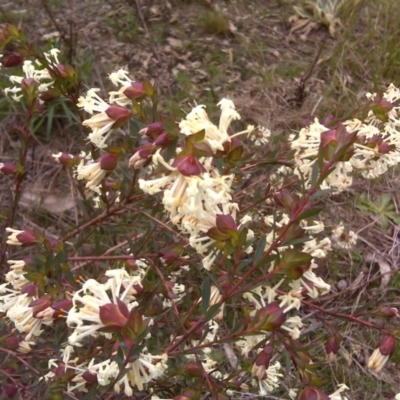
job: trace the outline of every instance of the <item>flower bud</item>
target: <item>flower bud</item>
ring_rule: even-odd
[[[12,337],[8,337],[5,341],[5,344],[7,348],[14,351],[18,349],[19,345],[22,340],[23,339],[13,336]]]
[[[146,127],[141,129],[138,134],[145,135],[153,140],[155,139],[162,133],[164,132],[163,126],[163,122],[158,121],[147,125]]]
[[[265,373],[268,368],[273,355],[273,348],[269,343],[257,356],[253,364],[252,371],[252,376],[256,377],[260,380],[266,379],[265,378]]]
[[[45,91],[39,93],[39,99],[43,101],[44,102],[49,102],[61,97],[61,91],[55,88],[50,88]]]
[[[274,195],[274,200],[277,206],[285,209],[291,211],[295,204],[295,202],[291,194],[288,190],[284,189],[283,189],[279,191]]]
[[[24,61],[23,58],[19,52],[14,51],[7,55],[2,59],[2,65],[7,68],[11,67],[15,67],[20,66],[23,62]]]
[[[116,155],[111,153],[107,153],[99,158],[97,162],[100,162],[100,168],[105,171],[112,171],[116,168],[118,161],[119,157]]]
[[[18,387],[14,384],[10,384],[5,387],[4,392],[3,392],[5,397],[3,398],[7,398],[11,399],[15,397],[14,396],[18,393]]]
[[[117,128],[121,126],[129,120],[132,116],[133,115],[131,111],[130,111],[124,107],[116,105],[110,105],[105,112],[105,113],[110,119],[115,121],[115,122],[112,126],[113,129]]]
[[[395,317],[399,317],[399,313],[397,308],[391,307],[381,307],[375,315],[381,317],[389,319],[391,319]]]
[[[230,233],[233,231],[237,232],[237,226],[235,221],[231,215],[217,214],[216,217],[216,225],[219,231],[223,233]]]
[[[152,144],[147,144],[145,145],[140,147],[133,155],[130,159],[129,162],[129,166],[133,167],[134,169],[138,169],[145,165],[145,164],[151,160],[151,156],[153,155],[156,150],[156,147]]]
[[[256,324],[262,329],[269,331],[273,331],[279,328],[286,321],[286,317],[284,313],[282,308],[279,306],[277,302],[273,302],[262,308],[258,312],[258,318],[259,322]]]
[[[82,377],[86,382],[90,384],[94,384],[98,383],[97,375],[93,374],[92,375],[89,371],[85,371],[82,375]]]
[[[73,155],[69,154],[65,152],[60,152],[58,153],[52,154],[52,158],[53,158],[62,165],[71,165],[73,161],[74,158]]]
[[[314,387],[307,387],[307,388],[303,390],[298,398],[298,400],[331,400],[329,399],[331,398],[318,388]]]
[[[190,154],[189,155],[181,157],[176,158],[173,163],[172,166],[177,168],[181,174],[188,177],[191,176],[197,176],[205,172],[207,172],[206,171],[203,165],[201,165],[194,155]]]
[[[0,163],[0,174],[15,174],[17,171],[16,165],[14,163],[6,162],[4,163]]]
[[[190,375],[192,377],[201,377],[203,372],[199,365],[195,362],[194,361],[187,364],[186,363],[185,369],[189,376]]]
[[[328,361],[331,362],[335,361],[336,357],[336,355],[338,352],[340,347],[340,343],[339,339],[335,336],[331,336],[327,341],[325,345],[325,348],[327,356],[326,356]]]
[[[32,308],[32,313],[33,317],[38,317],[38,314],[45,310],[46,309],[51,306],[51,301],[50,299],[46,297],[42,297],[31,302],[28,306]]]
[[[33,244],[37,242],[36,238],[33,232],[29,231],[22,231],[13,229],[7,226],[6,230],[9,234],[7,241],[7,244],[12,245],[22,246],[23,245],[29,245]]]
[[[378,348],[376,348],[370,357],[367,364],[368,367],[376,372],[380,372],[393,353],[395,349],[395,338],[391,336],[387,336],[382,339]]]
[[[169,133],[165,132],[163,132],[153,141],[154,145],[164,148],[171,144],[173,141]]]
[[[26,294],[31,297],[38,296],[38,289],[37,284],[32,284],[34,283],[23,286],[21,289],[21,294]]]
[[[175,396],[173,400],[196,400],[200,398],[200,394],[194,389],[190,389],[188,388],[184,390],[183,393],[177,396]]]
[[[170,265],[175,261],[179,260],[183,252],[183,248],[178,246],[171,250],[161,255],[161,260],[163,264],[168,266]]]
[[[127,87],[123,92],[124,95],[131,100],[133,99],[138,100],[140,100],[146,96],[143,83],[137,82],[131,82],[131,86]]]
[[[117,304],[112,303],[103,305],[99,307],[99,316],[101,321],[106,327],[111,328],[122,328],[126,326],[128,321],[129,315],[129,311],[125,303],[118,298],[117,299]]]
[[[73,304],[72,301],[73,300],[66,299],[65,300],[61,300],[56,302],[51,305],[51,308],[56,311],[55,317],[60,317],[70,309],[71,309]]]

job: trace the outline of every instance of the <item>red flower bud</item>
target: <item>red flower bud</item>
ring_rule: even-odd
[[[183,252],[183,248],[181,247],[177,247],[161,255],[161,258],[164,264],[168,266],[170,265],[175,261],[179,259]]]
[[[107,304],[100,307],[99,315],[101,321],[106,327],[110,327],[112,328],[116,327],[121,328],[125,327],[128,321],[129,311],[125,303],[117,298],[117,304]]]
[[[51,305],[51,308],[55,310],[58,313],[57,316],[62,316],[63,313],[65,313],[72,308],[73,302],[72,304],[72,300],[66,299],[65,300],[61,300],[56,302]]]
[[[14,397],[18,392],[18,387],[14,384],[8,384],[4,390],[5,399],[6,398],[10,398],[10,399],[14,398]]]
[[[380,341],[379,349],[380,353],[385,356],[389,356],[390,357],[393,353],[394,352],[396,343],[394,337],[392,336],[387,336]]]
[[[23,62],[24,61],[23,58],[19,52],[13,52],[9,54],[2,59],[2,64],[3,66],[8,68],[11,67],[15,67],[20,66]]]
[[[217,214],[216,217],[216,225],[219,230],[223,233],[229,233],[232,231],[237,231],[237,226],[235,221],[231,215]]]
[[[33,317],[36,317],[38,313],[39,313],[50,307],[51,303],[51,301],[49,298],[43,297],[42,297],[31,302],[28,306],[32,308],[32,313]]]
[[[340,347],[340,343],[339,339],[335,336],[331,336],[327,341],[325,345],[325,349],[327,354],[327,360],[330,362],[334,361],[338,352]]]
[[[260,326],[263,329],[269,331],[273,331],[279,328],[286,321],[286,317],[282,309],[277,302],[273,302],[262,308],[258,312],[258,317],[259,321],[256,326]]]
[[[392,110],[394,106],[391,102],[384,98],[382,98],[378,105],[383,111],[387,113],[388,112]]]
[[[60,97],[61,96],[61,92],[57,89],[53,88],[50,88],[45,91],[40,93],[38,98],[44,102],[49,102]]]
[[[112,127],[113,128],[117,128],[121,126],[129,120],[132,116],[132,112],[125,108],[117,105],[110,105],[105,112],[107,116],[111,119],[115,121],[115,122]]]
[[[399,317],[399,313],[397,308],[391,307],[381,307],[375,315],[385,318],[390,319],[395,317]]]
[[[298,400],[330,400],[330,397],[323,392],[318,388],[313,387],[309,387],[305,389],[304,389],[300,396],[298,396]]]
[[[388,142],[382,141],[382,142],[378,147],[379,153],[382,154],[386,154],[394,150],[394,146],[389,144]]]
[[[119,157],[116,155],[111,153],[107,153],[98,159],[100,163],[100,168],[103,170],[108,171],[112,171],[116,168],[118,161]]]
[[[92,374],[88,371],[87,371],[82,374],[82,377],[87,383],[92,384],[96,384],[98,382],[97,377],[97,375]]]
[[[73,156],[65,152],[61,152],[57,154],[53,154],[52,157],[56,160],[62,165],[71,165],[72,162],[74,158]]]
[[[295,204],[295,202],[291,194],[288,190],[284,189],[282,189],[274,195],[274,200],[278,207],[281,207],[288,210],[292,210],[292,209]]]
[[[58,64],[55,66],[58,72],[62,79],[63,77],[64,79],[68,77],[68,74],[67,74],[65,65],[61,64]]]
[[[169,133],[165,132],[163,132],[155,139],[153,143],[157,146],[159,146],[163,148],[167,147],[168,145],[172,143],[173,140],[171,138]]]
[[[186,363],[185,369],[190,376],[193,377],[201,377],[202,375],[202,370],[196,362],[191,362],[187,364]]]
[[[18,349],[19,345],[19,343],[23,340],[17,337],[13,336],[12,337],[8,337],[5,341],[5,344],[7,348],[14,351]]]
[[[202,173],[206,172],[205,168],[199,162],[194,155],[190,154],[189,155],[181,157],[176,158],[173,163],[172,166],[178,168],[179,171],[182,175],[187,176],[197,176],[201,174]]]
[[[148,137],[154,140],[155,139],[162,133],[164,132],[163,126],[163,122],[158,121],[147,125],[146,127],[141,129],[138,134],[149,136]]]
[[[131,82],[131,86],[130,86],[124,90],[124,94],[127,98],[131,99],[140,100],[146,96],[146,95],[143,84],[139,82]]]
[[[37,284],[30,284],[23,286],[21,289],[21,294],[28,294],[28,296],[33,297],[38,295],[38,289]]]
[[[13,174],[17,172],[16,166],[14,163],[8,162],[4,162],[6,163],[0,163],[0,173],[3,174]]]
[[[268,368],[273,355],[273,348],[271,345],[267,345],[257,356],[253,364],[252,371],[252,375],[256,377],[260,380],[266,379],[265,378],[265,373]]]

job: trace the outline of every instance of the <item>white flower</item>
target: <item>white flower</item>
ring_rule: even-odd
[[[303,288],[307,290],[307,294],[312,298],[317,298],[320,294],[324,295],[330,291],[331,286],[325,282],[322,278],[316,276],[314,272],[310,270],[307,270],[300,279],[290,282],[289,285],[295,292],[300,292]],[[311,281],[312,285],[309,284]]]
[[[24,270],[25,265],[26,265],[25,261],[21,260],[10,260],[6,262],[8,263],[10,267],[10,271],[6,273],[5,278],[6,282],[9,282],[15,290],[21,289],[24,286],[30,282],[23,276],[27,273]]]
[[[35,344],[35,342],[31,341],[27,341],[23,340],[19,343],[18,347],[17,352],[24,353],[22,354],[27,354],[31,352],[32,350],[31,346],[34,346]]]
[[[193,108],[192,110],[179,124],[182,133],[187,136],[193,135],[203,130],[205,131],[205,135],[204,142],[207,143],[214,152],[218,150],[223,150],[223,143],[232,141],[227,131],[232,120],[240,119],[240,115],[236,112],[234,104],[231,100],[223,98],[218,104],[221,109],[221,114],[218,128],[209,119],[204,105],[199,105]]]
[[[102,99],[100,97],[97,93],[100,89],[96,88],[92,88],[87,93],[85,97],[81,96],[78,100],[78,107],[82,108],[90,114],[97,112],[97,114],[82,122],[82,126],[87,126],[93,131],[88,135],[89,140],[99,148],[107,148],[106,141],[112,132],[110,131],[117,122],[118,121],[124,121],[129,119],[131,115],[131,112],[123,107],[110,105]]]
[[[264,145],[268,143],[271,136],[271,131],[265,127],[261,126],[259,126],[256,133],[255,131],[249,131],[250,138],[256,146],[260,146]]]
[[[39,83],[38,90],[39,92],[43,92],[53,85],[54,81],[53,81],[49,72],[47,69],[36,69],[32,61],[30,60],[25,60],[23,64],[22,69],[25,75],[24,77],[20,76],[10,76],[9,79],[12,83],[16,83],[20,85],[25,78],[32,79]],[[21,86],[15,86],[11,88],[5,88],[4,91],[7,96],[10,92],[14,95],[12,97],[14,101],[18,101],[24,96],[21,94],[17,95],[22,92]],[[50,82],[43,82],[47,80]]]
[[[279,387],[279,378],[284,376],[279,371],[281,368],[281,364],[278,362],[273,363],[275,364],[269,366],[265,373],[266,378],[261,380],[257,380],[259,388],[259,394],[264,396],[273,391]]]
[[[108,171],[101,169],[101,162],[95,162],[89,163],[85,165],[85,161],[81,160],[80,164],[77,167],[76,172],[76,179],[80,180],[84,179],[88,181],[85,186],[87,188],[99,194],[101,193],[99,187],[102,181],[105,177]]]
[[[134,82],[129,76],[127,71],[123,69],[119,69],[119,70],[110,74],[109,78],[115,86],[120,86],[120,89],[117,91],[113,91],[109,92],[110,98],[110,103],[114,103],[123,106],[127,106],[131,104],[131,100],[123,93],[130,87],[131,87]]]
[[[331,242],[329,238],[326,237],[319,241],[317,239],[313,239],[308,241],[304,243],[303,250],[305,252],[309,254],[314,258],[322,258],[326,257],[328,251],[331,251]]]
[[[252,351],[259,343],[265,339],[265,334],[261,335],[252,335],[244,336],[244,338],[236,341],[235,344],[239,348],[241,355],[242,355],[247,358],[249,355],[250,351]]]
[[[140,390],[144,390],[144,385],[149,382],[162,376],[167,368],[167,363],[168,357],[166,354],[158,355],[153,355],[148,353],[146,347],[138,357],[136,361],[128,363],[125,368],[129,371],[114,385],[114,391],[121,392],[121,385],[124,385],[124,392],[126,396],[131,396],[133,392],[132,388],[136,387]]]
[[[36,297],[28,296],[28,294],[23,294],[19,291],[15,291],[10,289],[6,289],[4,285],[1,286],[0,293],[8,293],[1,296],[0,299],[0,311],[5,312],[7,317],[14,323],[17,330],[22,333],[26,333],[25,341],[29,342],[33,336],[39,336],[43,331],[41,329],[42,319],[33,317],[33,309],[29,306],[32,301],[37,299]]]
[[[338,389],[332,394],[328,397],[332,400],[347,400],[347,398],[346,397],[341,395],[342,392],[349,389],[344,383],[338,385]]]
[[[20,235],[24,233],[25,232],[21,230],[17,230],[10,227],[6,227],[6,231],[9,235],[6,243],[9,245],[13,245],[20,246],[24,243],[20,240],[19,239]]]
[[[129,312],[137,306],[136,297],[136,291],[134,286],[141,285],[141,276],[132,276],[122,269],[106,271],[106,276],[110,278],[102,284],[93,279],[89,279],[83,285],[82,289],[75,293],[72,299],[73,303],[73,307],[69,310],[67,318],[67,325],[74,329],[68,340],[71,345],[78,346],[82,346],[82,340],[88,336],[92,336],[96,337],[98,334],[98,330],[105,326],[100,317],[100,308],[109,304],[118,304],[117,299],[125,303]]]
[[[345,231],[345,228],[343,224],[339,224],[336,228],[332,230],[333,236],[338,247],[345,249],[349,249],[355,245],[357,241],[357,235],[352,231]]]

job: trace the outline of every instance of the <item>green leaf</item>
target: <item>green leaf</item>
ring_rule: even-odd
[[[205,320],[208,321],[212,319],[220,311],[221,305],[217,304],[215,304],[210,307],[205,315]]]
[[[324,189],[316,192],[310,197],[310,200],[315,200],[328,194],[333,192],[333,189]]]
[[[258,264],[257,263],[265,251],[266,241],[266,236],[263,236],[260,240],[258,244],[257,248],[254,255],[254,259],[253,260],[254,264]]]
[[[314,185],[316,182],[319,176],[320,168],[320,162],[314,162],[312,169],[311,181],[311,185]]]
[[[202,310],[203,314],[206,314],[209,307],[210,298],[211,294],[211,284],[209,279],[207,277],[203,282],[201,287],[202,297]]]
[[[319,214],[321,210],[321,208],[316,207],[305,210],[295,219],[298,221],[312,217]]]

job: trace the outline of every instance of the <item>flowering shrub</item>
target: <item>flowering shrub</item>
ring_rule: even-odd
[[[96,398],[200,399],[208,396],[218,399],[264,396],[273,392],[291,399],[345,399],[346,385],[340,384],[335,392],[327,396],[313,359],[316,354],[302,340],[302,332],[309,324],[304,309],[318,314],[327,360],[333,361],[341,346],[342,333],[335,328],[335,320],[343,319],[380,332],[383,339],[369,359],[367,367],[379,373],[395,349],[396,334],[388,325],[383,327],[360,314],[337,313],[324,307],[324,300],[332,286],[318,275],[318,263],[335,247],[349,250],[357,241],[357,235],[342,224],[327,228],[320,219],[321,198],[350,188],[354,178],[377,178],[400,161],[399,126],[400,90],[391,84],[383,95],[368,94],[365,106],[343,122],[329,117],[322,122],[316,120],[288,138],[288,146],[259,156],[244,149],[268,145],[272,134],[267,128],[250,126],[238,132],[233,127],[242,117],[231,100],[224,98],[218,103],[220,114],[218,125],[211,121],[204,106],[196,104],[180,122],[158,110],[157,94],[151,82],[135,82],[123,68],[108,76],[115,87],[107,96],[95,87],[84,91],[77,70],[61,62],[62,54],[56,48],[42,54],[31,46],[18,28],[4,24],[0,33],[2,49],[13,43],[14,51],[3,55],[4,68],[21,66],[21,74],[8,77],[13,86],[5,88],[5,94],[24,111],[25,121],[17,130],[21,143],[20,159],[0,163],[0,172],[15,178],[15,192],[6,230],[8,248],[3,247],[2,262],[6,267],[5,282],[0,287],[0,309],[10,326],[1,350],[13,371],[4,368],[6,396],[29,394],[33,398]],[[61,148],[48,161],[61,163],[66,174],[72,170],[80,196],[79,222],[56,238],[49,236],[45,228],[25,229],[18,215],[19,189],[25,177],[26,152],[34,143],[32,120],[46,117],[46,111],[55,101],[63,101],[74,112],[86,134],[80,154],[68,154]],[[256,171],[269,175],[269,187],[261,188],[252,199],[242,197],[245,180]],[[373,315],[389,319],[397,317],[397,309],[383,306]],[[17,381],[11,377],[17,368],[24,378]],[[13,249],[18,249],[19,259],[14,258]]]

